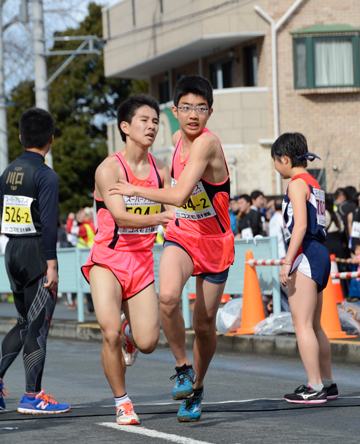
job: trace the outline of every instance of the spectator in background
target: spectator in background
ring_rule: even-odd
[[[354,279],[350,279],[348,298],[349,301],[355,303],[359,301],[360,297],[360,278],[356,278]],[[360,243],[357,243],[353,250],[352,257],[357,260],[360,261]],[[349,269],[352,271],[360,271],[360,263],[356,263],[352,264],[349,264]]]
[[[261,216],[260,212],[256,210],[251,208],[251,200],[250,196],[246,194],[241,194],[237,200],[239,209],[239,213],[241,213],[236,222],[236,233],[235,238],[252,238],[258,235],[263,235]]]
[[[282,212],[282,200],[275,200],[274,203],[275,211],[269,222],[269,236],[276,236],[278,240],[278,255],[279,259],[284,258],[286,254],[286,250],[283,230],[284,224]]]
[[[239,208],[238,204],[237,199],[236,197],[232,197],[230,198],[229,207],[229,214],[231,226],[234,236],[236,233],[236,225],[237,217],[239,212]]]
[[[264,195],[261,191],[257,190],[255,190],[250,194],[251,202],[251,209],[258,212],[260,217],[261,223],[261,231],[259,234],[266,236],[266,211],[265,209],[263,213],[264,205],[266,200]]]
[[[342,194],[338,195],[336,202],[338,202],[339,198],[341,199],[341,203],[337,205],[339,214],[341,217],[344,224],[347,243],[350,238],[348,226],[348,222],[347,218],[349,214],[353,212],[357,208],[352,198],[355,193],[356,195],[356,189],[352,186],[348,186],[343,189],[343,193],[345,194],[345,201],[343,200],[344,198]]]
[[[86,207],[80,209],[76,215],[76,217],[74,213],[69,213],[67,221],[66,226],[67,233],[75,235],[78,238],[77,247],[82,248],[91,247],[94,242],[95,232],[95,228],[93,218],[93,209],[90,207]]]
[[[69,242],[68,238],[68,234],[66,230],[67,215],[65,214],[64,214],[59,217],[58,223],[57,236],[57,248],[69,248],[73,246],[71,242]]]
[[[334,204],[333,202],[334,207],[334,211],[338,211],[339,206],[346,201],[346,197],[345,190],[344,188],[337,188],[337,189],[334,194]]]
[[[342,246],[344,233],[344,224],[338,212],[333,211],[334,203],[332,199],[329,195],[326,195],[325,202],[325,208],[326,224],[325,231],[327,232],[328,236],[324,243],[328,250],[330,254],[335,254],[336,257],[343,258],[345,257],[344,251]]]
[[[351,197],[353,197],[353,201],[356,206],[355,210],[347,215],[347,225],[349,233],[349,247],[352,252],[360,241],[360,212],[359,203],[360,193],[356,193]]]
[[[80,209],[76,215],[76,217],[74,213],[69,213],[68,218],[66,224],[66,229],[67,233],[77,236],[78,241],[76,246],[79,248],[84,248],[88,247],[91,248],[94,242],[95,233],[95,229],[93,217],[93,209],[90,207],[86,207]],[[94,313],[94,308],[92,300],[91,293],[87,293],[85,294],[87,301],[87,307],[86,314]],[[74,299],[69,304],[69,308],[75,308],[76,306]]]

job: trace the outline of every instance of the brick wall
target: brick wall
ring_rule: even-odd
[[[304,94],[294,88],[293,55],[292,37],[289,32],[316,24],[345,24],[360,28],[360,2],[356,0],[306,0],[278,32],[278,73],[280,132],[298,131],[304,134],[307,138],[310,151],[314,151],[321,157],[323,161],[315,161],[308,166],[312,168],[326,168],[327,192],[333,192],[337,187],[351,185],[359,189],[360,180],[359,176],[360,156],[359,144],[360,98],[360,92],[339,93],[340,89],[326,90],[326,93]],[[293,3],[293,0],[268,0],[265,11],[277,21]],[[269,106],[272,106],[271,63],[268,63]],[[270,61],[270,39],[268,34],[264,42],[263,49]],[[333,170],[336,165],[338,171]]]

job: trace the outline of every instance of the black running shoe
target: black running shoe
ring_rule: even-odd
[[[317,391],[308,386],[302,385],[295,389],[294,393],[284,395],[284,398],[286,401],[294,403],[299,403],[318,404],[327,402],[327,391],[324,387],[321,391]]]
[[[327,387],[325,389],[327,393],[327,400],[333,400],[338,398],[338,388],[336,383],[334,383]]]

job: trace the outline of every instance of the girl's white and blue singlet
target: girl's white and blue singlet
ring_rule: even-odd
[[[326,286],[329,278],[330,270],[330,261],[329,252],[322,242],[328,237],[324,229],[326,225],[325,210],[325,193],[320,186],[314,177],[307,173],[302,173],[293,177],[290,183],[295,180],[304,180],[309,189],[309,197],[306,203],[307,213],[307,229],[302,243],[293,260],[290,274],[296,269],[317,282],[319,292],[323,290]],[[284,237],[287,244],[291,243],[290,242],[294,226],[294,217],[292,204],[289,198],[287,188],[283,201],[282,208],[284,223]]]

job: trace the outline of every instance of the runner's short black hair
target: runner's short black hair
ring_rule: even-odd
[[[247,202],[251,204],[251,199],[249,195],[247,194],[242,194],[238,196],[237,199],[237,200],[242,199],[246,200]]]
[[[293,167],[307,167],[307,159],[298,159],[298,157],[307,153],[308,151],[307,141],[304,135],[300,133],[294,132],[296,133],[285,133],[280,136],[273,144],[271,148],[271,155],[273,159],[277,158],[281,162],[281,156],[284,155],[288,156],[290,159]]]
[[[208,103],[209,108],[211,108],[213,104],[213,92],[212,87],[209,81],[205,78],[197,75],[190,76],[184,77],[180,79],[175,88],[173,101],[175,106],[177,107],[181,97],[188,94],[192,94],[200,96],[205,99]]]
[[[132,119],[136,113],[137,109],[143,106],[148,106],[156,111],[158,118],[160,114],[159,103],[153,98],[147,95],[143,94],[139,94],[130,97],[121,103],[117,111],[117,125],[123,142],[126,142],[126,134],[120,129],[120,124],[124,121],[131,124]]]
[[[21,114],[19,121],[19,131],[21,138],[21,142],[24,148],[42,148],[48,143],[55,132],[55,121],[49,112],[40,108],[29,108]]]

